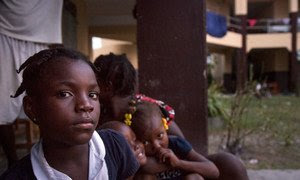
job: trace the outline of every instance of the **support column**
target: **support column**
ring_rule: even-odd
[[[176,113],[175,121],[182,130],[184,134],[198,152],[207,153],[207,108],[206,65],[206,45],[205,16],[206,9],[205,6],[205,0],[170,0],[137,0],[137,41],[139,65],[139,83],[141,92],[154,98],[160,99],[166,102],[174,108]]]
[[[90,58],[92,57],[90,53],[89,48],[91,41],[89,41],[89,40],[88,19],[86,1],[76,0],[72,2],[75,2],[77,10],[77,50],[90,57]]]
[[[240,19],[241,23],[241,28],[239,32],[242,36],[242,47],[238,49],[237,48],[236,71],[236,78],[237,82],[236,89],[238,91],[240,91],[244,89],[247,81],[248,70],[247,65],[247,56],[246,47],[246,43],[247,29],[246,31],[247,23],[247,16],[245,15],[238,15],[240,16],[235,16],[238,17]]]
[[[243,90],[244,89],[246,84],[248,71],[247,70],[247,54],[246,49],[247,23],[247,0],[235,0],[235,10],[236,18],[237,16],[240,20],[241,24],[239,32],[242,36],[242,48],[240,48],[237,50],[236,69],[236,82],[237,82],[236,86],[236,90],[239,91]]]
[[[298,8],[298,1],[296,0],[290,0],[289,2],[290,14],[289,12],[290,20],[291,33],[292,37],[291,44],[291,49],[289,63],[289,89],[292,93],[293,92],[299,93],[298,78],[298,74],[299,70],[300,70],[298,61],[297,60],[297,28]]]

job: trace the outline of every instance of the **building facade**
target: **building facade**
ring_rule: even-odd
[[[226,0],[207,0],[207,10],[215,13],[226,18],[227,26],[227,33],[222,37],[215,37],[207,34],[208,53],[213,55],[220,67],[223,73],[223,79],[218,81],[223,84],[227,92],[234,92],[237,88],[238,82],[242,75],[238,71],[242,68],[248,81],[251,77],[260,82],[266,82],[273,93],[286,92],[296,92],[299,82],[299,60],[297,60],[297,51],[300,44],[298,29],[300,30],[300,18],[298,21],[298,0],[291,0],[287,1],[277,0],[239,0],[234,1]],[[244,48],[245,50],[245,67],[240,66],[242,60],[238,51]],[[243,32],[243,23],[246,26]]]

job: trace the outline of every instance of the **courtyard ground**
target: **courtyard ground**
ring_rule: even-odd
[[[239,156],[245,163],[248,169],[300,169],[300,98],[295,96],[273,96],[270,98],[254,99],[250,104],[246,112],[247,116],[247,124],[244,130],[255,127],[256,122],[269,121],[269,123],[264,130],[259,130],[246,137],[242,144],[243,144],[242,150]],[[224,136],[226,133],[226,129],[224,124],[220,118],[210,118],[209,137],[209,152],[211,153],[218,152],[224,144]],[[229,102],[232,97],[225,97],[225,101]]]

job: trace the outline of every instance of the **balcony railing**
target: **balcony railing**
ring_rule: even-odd
[[[288,18],[284,18],[280,19],[248,19],[247,22],[247,33],[277,33],[290,32],[290,19]],[[239,18],[233,17],[227,17],[227,20],[228,30],[239,32],[241,29],[241,21]],[[300,19],[298,19],[298,31],[300,31]]]

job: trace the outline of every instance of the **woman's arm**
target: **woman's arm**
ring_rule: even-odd
[[[196,173],[197,173],[206,178],[218,178],[219,174],[219,172],[217,168],[214,164],[198,153],[192,149],[188,154],[186,160],[179,159],[173,152],[171,149],[161,149],[159,155],[160,162],[161,161],[165,163],[170,164],[171,167],[181,169],[187,172]]]
[[[219,171],[218,169],[213,162],[210,161],[200,154],[196,152],[196,151],[192,149],[188,154],[187,156],[187,160],[194,163],[194,165],[192,165],[199,174],[205,177],[210,178],[218,178],[219,176]]]
[[[141,173],[150,174],[154,174],[167,170],[171,168],[172,167],[168,165],[163,163],[158,162],[158,160],[154,157],[147,157],[147,163],[140,168]]]

